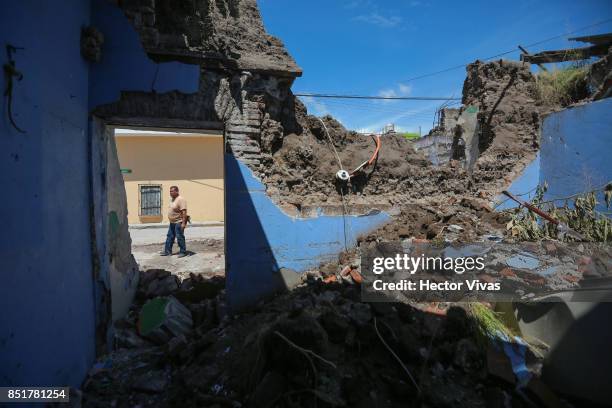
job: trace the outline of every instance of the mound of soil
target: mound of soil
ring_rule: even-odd
[[[344,202],[350,213],[355,208],[400,208],[409,204],[428,204],[477,198],[487,200],[495,196],[512,181],[535,156],[538,146],[539,116],[533,94],[534,79],[527,65],[506,61],[487,63],[476,62],[468,66],[463,93],[463,104],[479,106],[478,120],[480,129],[479,156],[473,169],[465,170],[461,164],[453,160],[443,166],[435,167],[420,153],[415,150],[412,142],[396,134],[381,135],[382,146],[375,163],[356,175],[347,183],[339,182],[334,175],[341,167],[350,172],[372,156],[376,146],[374,137],[350,131],[331,116],[320,118],[308,115],[305,107],[296,97],[289,103],[291,119],[283,122],[295,124],[284,128],[292,130],[283,134],[278,127],[270,128],[268,133],[276,135],[273,143],[261,143],[264,154],[264,167],[258,174],[266,186],[268,194],[283,207],[294,205],[298,209],[305,206],[340,206]]]

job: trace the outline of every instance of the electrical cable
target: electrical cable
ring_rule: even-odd
[[[342,190],[342,186],[340,186],[340,191],[343,208],[343,232],[344,238],[345,250],[348,250],[347,226],[347,222],[346,218],[348,211],[347,205],[345,201],[344,195]],[[317,118],[321,123],[327,136],[340,167],[340,172],[345,172],[340,158],[335,147],[334,143],[324,122],[321,118],[317,117]]]
[[[453,98],[445,97],[431,96],[415,96],[411,97],[407,96],[403,97],[395,97],[375,96],[353,95],[327,94],[315,93],[294,93],[295,96],[321,98],[348,99],[358,99],[381,100],[407,100],[430,101],[438,101],[440,100],[445,101]],[[454,98],[455,100],[459,100],[462,98]]]
[[[343,167],[341,160],[338,154],[333,141],[331,137],[325,124],[321,118],[317,117],[318,120],[320,121],[324,128],[326,134],[330,142],[330,143],[335,155],[340,167],[340,170],[344,170]]]

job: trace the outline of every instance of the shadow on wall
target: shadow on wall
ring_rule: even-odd
[[[255,302],[279,289],[293,288],[301,282],[301,273],[325,263],[338,260],[338,255],[346,249],[356,245],[357,237],[373,230],[390,220],[390,215],[373,209],[366,215],[356,216],[320,215],[310,218],[300,218],[287,215],[267,196],[264,185],[256,178],[248,167],[241,163],[230,154],[225,154],[226,204],[226,257],[227,293],[230,309],[235,311]]]
[[[261,222],[258,212],[252,199],[252,192],[266,194],[262,186],[244,179],[237,159],[232,154],[225,154],[225,164],[226,218],[225,222],[226,230],[225,240],[226,250],[226,290],[228,298],[228,306],[231,311],[236,311],[259,300],[264,296],[273,294],[274,292],[288,288],[279,272],[279,268]]]

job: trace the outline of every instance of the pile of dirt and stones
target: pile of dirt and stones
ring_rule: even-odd
[[[130,314],[116,324],[115,352],[100,358],[91,370],[83,386],[83,405],[93,407],[173,406],[190,407],[373,407],[448,407],[459,406],[488,407],[523,407],[559,403],[553,394],[542,395],[543,384],[537,379],[541,363],[528,348],[525,362],[532,376],[530,383],[519,390],[511,362],[494,340],[483,335],[476,321],[466,309],[454,306],[432,313],[404,303],[363,303],[360,299],[360,288],[349,278],[331,283],[316,272],[306,274],[302,285],[293,291],[262,302],[252,311],[231,317],[225,315],[223,278],[205,279],[193,276],[180,284],[169,274],[158,269],[143,273],[137,299]],[[181,333],[177,332],[179,325],[169,325],[166,339],[142,337],[143,305],[152,299],[171,299],[189,314],[192,323]]]
[[[466,199],[482,201],[480,207],[487,204],[520,173],[535,156],[538,148],[539,116],[533,89],[534,78],[526,64],[504,61],[487,63],[476,62],[468,66],[463,92],[463,106],[477,106],[480,133],[478,157],[472,168],[466,168],[460,161],[452,160],[441,166],[434,166],[420,153],[415,150],[413,142],[400,136],[381,136],[381,147],[376,160],[345,183],[336,179],[336,173],[341,167],[349,172],[371,157],[376,147],[375,137],[347,130],[336,120],[330,116],[319,118],[307,114],[306,108],[298,99],[291,96],[285,110],[284,126],[264,127],[264,134],[273,133],[273,137],[261,138],[274,141],[261,143],[263,153],[262,166],[256,172],[266,186],[268,195],[286,211],[293,215],[309,216],[309,208],[336,208],[351,213],[362,213],[373,208],[398,213],[408,205],[441,206]]]

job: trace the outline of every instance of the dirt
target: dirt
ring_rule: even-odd
[[[388,208],[426,197],[433,198],[441,194],[463,192],[468,188],[469,181],[459,176],[464,173],[461,169],[451,167],[438,169],[431,166],[423,156],[414,150],[412,142],[397,136],[383,136],[377,160],[363,171],[356,173],[349,183],[343,183],[336,179],[336,172],[340,170],[339,157],[343,169],[351,172],[362,163],[370,159],[375,151],[376,143],[374,137],[346,130],[340,123],[330,116],[321,117],[329,133],[329,139],[321,122],[313,116],[305,115],[297,118],[303,129],[301,134],[291,133],[283,137],[281,146],[274,151],[260,176],[267,187],[267,192],[276,202],[299,206],[340,206],[344,196],[350,206],[364,206]],[[330,137],[333,142],[338,158],[331,146]]]
[[[351,213],[363,213],[375,207],[401,216],[394,218],[391,225],[376,232],[387,238],[395,231],[403,231],[402,236],[409,230],[418,236],[432,237],[446,224],[455,222],[450,217],[462,218],[469,238],[499,228],[499,221],[490,217],[480,218],[489,212],[480,210],[512,182],[535,156],[538,149],[539,115],[534,93],[535,80],[527,65],[509,61],[477,62],[467,66],[467,75],[463,90],[463,104],[479,107],[478,119],[480,130],[479,155],[472,169],[468,169],[460,162],[453,160],[442,166],[433,166],[422,154],[415,151],[412,142],[397,135],[383,135],[381,148],[375,164],[356,174],[348,183],[338,181],[335,176],[340,167],[339,158],[344,169],[351,171],[373,155],[376,146],[373,136],[360,134],[348,130],[330,115],[320,119],[308,114],[305,107],[296,98],[290,106],[295,124],[284,127],[293,131],[283,135],[277,127],[270,131],[274,134],[262,147],[267,158],[259,175],[266,186],[269,196],[284,209],[294,215],[308,215],[307,207],[335,207]],[[409,215],[410,211],[429,212],[423,208],[436,208],[423,224],[417,215]],[[465,200],[476,203],[477,211],[460,204]]]
[[[318,278],[310,275],[302,287],[261,304],[256,310],[233,318],[223,317],[224,294],[221,281],[191,278],[187,291],[172,285],[173,294],[190,309],[194,322],[194,330],[186,336],[172,339],[168,344],[155,345],[139,337],[136,331],[136,312],[148,295],[140,290],[132,314],[116,324],[121,328],[117,351],[101,358],[91,371],[83,386],[83,405],[87,407],[128,406],[302,407],[311,406],[329,407],[490,406],[496,396],[520,406],[531,398],[528,391],[516,392],[511,373],[509,382],[503,382],[488,369],[486,348],[477,333],[475,321],[463,309],[456,307],[446,310],[444,315],[424,312],[405,304],[361,303],[359,286],[348,283],[325,284]],[[152,275],[143,277],[143,283],[156,278]],[[171,276],[153,272],[158,278]]]
[[[264,71],[285,76],[300,76],[301,71],[280,40],[266,32],[257,4],[256,0],[183,0],[178,3],[172,0],[131,0],[118,3],[139,33],[142,44],[152,58],[166,60],[170,58],[193,63],[194,59],[204,66],[215,69],[224,68],[235,70]]]
[[[460,243],[465,243],[485,240],[489,237],[503,237],[507,231],[505,227],[509,219],[507,214],[494,212],[485,204],[477,200],[469,200],[465,198],[457,202],[436,203],[431,205],[413,204],[402,207],[400,214],[394,217],[393,221],[374,231],[360,238],[359,242],[360,246],[375,242],[386,241],[398,241],[411,238],[430,240],[447,240]]]

